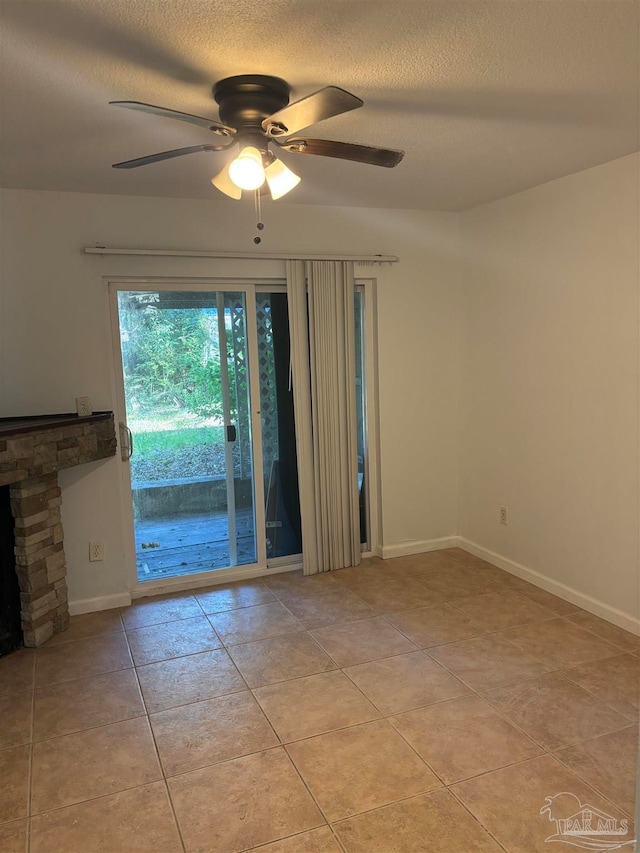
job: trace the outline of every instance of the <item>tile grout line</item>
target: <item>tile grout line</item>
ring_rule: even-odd
[[[536,681],[547,676],[560,674],[561,676],[565,673],[562,669],[552,670],[541,675],[537,676],[531,676],[523,679],[500,683],[479,689],[473,688],[450,670],[442,662],[432,659],[437,663],[441,665],[445,670],[456,677],[471,690],[473,695],[477,696],[484,701],[500,716],[507,722],[539,747],[546,754],[552,754],[546,747],[517,723],[506,715],[505,712],[498,708],[486,697],[483,694],[491,690],[504,688]],[[627,724],[616,729],[605,732],[597,736],[602,736],[627,727],[627,725],[633,725],[633,722],[628,722]],[[577,741],[571,744],[566,744],[557,749],[561,749],[584,741]],[[599,703],[609,707],[595,695],[591,694]],[[436,705],[441,703],[432,703]],[[426,708],[431,706],[422,706]],[[447,701],[455,701],[453,700],[444,700]]]
[[[488,629],[476,634],[440,643],[431,646],[423,647],[426,649],[449,645],[474,639],[500,635],[504,635],[506,632],[520,628],[532,627],[541,623],[564,619],[565,617],[557,615],[553,616],[495,629]],[[413,610],[424,609],[422,607],[398,611],[388,611],[380,615],[388,620],[396,615],[413,612]],[[620,651],[613,651],[608,655],[590,660],[602,660],[622,654],[631,652],[620,649]],[[469,615],[450,601],[443,601],[443,604],[452,608],[467,616]],[[390,623],[408,639],[411,639],[405,631],[401,628]],[[596,638],[613,646],[615,645],[595,635]],[[503,637],[513,645],[517,645],[509,637]],[[425,608],[442,606],[439,604],[426,605]],[[585,630],[580,628],[576,626],[580,630]]]
[[[547,751],[544,746],[537,741],[517,724],[512,721],[501,712],[488,703],[487,700],[483,700],[492,710],[506,722],[515,729],[522,735],[532,742],[532,744],[541,750],[542,754],[546,753]],[[480,695],[476,693],[471,694],[458,697],[454,697],[440,702],[427,705],[394,714],[394,717],[428,708],[436,707],[444,704],[447,702],[456,702],[475,697],[483,699]],[[536,756],[529,756],[531,757],[521,759],[512,763],[517,764]],[[486,772],[494,772],[492,771],[482,771],[482,773],[475,775],[482,775]],[[400,735],[404,737],[403,733],[401,731],[397,730]],[[448,784],[443,781],[443,784]],[[493,768],[497,769],[501,768]]]
[[[183,853],[185,849],[179,825],[175,815],[172,801],[168,790],[167,781],[162,763],[160,760],[156,745],[152,727],[150,723],[142,690],[136,672],[136,678],[143,703],[145,706],[145,713],[136,717],[128,719],[141,719],[144,717],[147,721],[154,746],[154,750],[161,774],[161,778],[151,782],[124,788],[62,805],[39,812],[35,816],[54,813],[55,812],[92,802],[119,794],[145,788],[157,782],[164,782],[172,814],[183,849]],[[93,726],[86,729],[79,730],[70,734],[78,734],[85,731],[93,730],[101,726]],[[119,722],[127,722],[125,720],[115,722],[104,725],[113,725]],[[135,670],[135,666],[130,668]],[[47,740],[57,739],[51,738]]]
[[[302,784],[318,810],[320,814],[325,822],[325,825],[330,826],[330,823],[326,814],[304,778],[302,774],[289,753],[285,744],[281,744],[283,750],[289,763],[300,780]]]
[[[597,663],[601,661],[608,661],[612,660],[616,657],[620,657],[624,655],[613,655],[609,658],[601,658],[578,664],[574,667],[568,667],[560,670],[564,677],[583,690],[588,693],[600,702],[621,716],[626,717],[625,713],[620,711],[609,702],[599,697],[594,691],[574,680],[569,673],[570,670],[576,668],[592,663]],[[635,720],[629,720],[629,724],[634,724]]]
[[[528,681],[532,680],[556,673],[564,673],[568,665],[561,664],[554,668],[546,670],[538,675],[534,676],[528,676],[522,679],[505,682],[500,682],[481,689],[487,690],[505,686],[522,681]],[[488,635],[479,635],[461,640],[442,644],[438,646],[430,646],[423,649],[430,657],[442,666],[446,666],[431,654],[433,650],[452,645],[457,642],[467,642],[467,640],[482,639],[502,633],[497,631],[496,634]],[[539,665],[545,665],[544,663],[518,646],[508,638],[503,638],[512,647],[516,650],[528,656],[530,660]],[[580,666],[600,661],[609,660],[620,655],[612,655],[611,657],[588,659],[575,666]],[[461,676],[456,676],[466,684]]]
[[[82,728],[54,735],[34,741],[34,745],[50,743],[52,741],[59,740],[86,732],[93,731],[110,726],[116,725],[134,720],[141,719],[147,716],[146,711],[135,715],[121,718],[110,722],[102,723],[95,725],[89,725]]]
[[[47,642],[46,649],[57,649],[68,645],[86,640],[90,640],[119,635],[124,633],[124,626],[121,630],[111,631],[107,631],[96,634],[91,634],[86,636],[73,639],[61,639],[54,643]],[[59,635],[53,635],[62,637],[64,634]],[[91,615],[89,614],[81,614],[84,615]]]
[[[141,696],[143,711],[129,716],[122,717],[107,723],[90,724],[78,729],[74,729],[60,734],[55,734],[44,738],[40,738],[36,741],[34,736],[33,744],[40,743],[44,743],[81,733],[81,732],[93,730],[107,726],[140,718],[148,715],[137,675],[138,674],[134,672]],[[102,677],[131,671],[135,671],[135,665],[124,669],[100,672],[93,675],[85,676],[67,681],[53,683],[36,689],[34,693],[38,691],[45,691],[76,683],[80,681],[86,681]]]
[[[616,713],[621,717],[625,718],[625,724],[596,736],[597,737],[625,728],[629,725],[634,725],[633,721],[626,719],[624,715],[585,688],[568,678],[563,669],[549,671],[539,676],[531,677],[517,681],[507,683],[503,683],[479,690],[474,690],[474,693],[490,704],[493,709],[513,725],[520,729],[520,726],[509,718],[502,710],[498,708],[486,697],[483,694],[495,689],[500,689],[539,680],[553,675],[562,677],[569,681],[574,685],[590,695],[596,702],[604,707],[609,709]],[[583,741],[577,741],[564,746],[570,746]],[[528,734],[521,729],[530,738],[536,742],[532,735]],[[557,749],[565,748],[563,745]]]
[[[422,797],[426,797],[438,794],[444,792],[452,795],[455,793],[446,786],[442,785],[427,791],[400,798],[392,802],[366,809],[362,811],[337,820],[330,824],[332,828],[355,818],[359,818],[365,815],[372,814],[383,809],[391,807]],[[477,818],[465,807],[465,809],[470,815],[473,821],[478,824],[493,838],[491,834],[484,826],[481,821]],[[377,851],[371,851],[371,853],[377,853]],[[500,845],[503,850],[507,849]]]
[[[153,725],[152,726],[147,704],[133,656],[133,652],[129,644],[128,636],[125,631],[125,635],[131,656],[134,661],[134,672],[140,696],[145,712],[145,716],[151,737],[157,762],[162,778],[170,810],[182,849],[183,853],[186,853],[186,846],[178,819],[166,776],[165,769],[161,759]]]
[[[562,758],[554,753],[549,753],[550,757],[556,760],[571,773],[572,773],[607,802],[624,814],[629,816],[632,822],[636,820],[635,809],[630,812],[625,808],[616,803],[610,796],[602,791],[591,782],[590,782],[578,771],[569,766]],[[609,734],[613,734],[623,729],[620,729],[615,732],[608,732],[598,737],[603,737]],[[591,741],[582,741],[581,743],[588,743]],[[569,746],[577,746],[577,743]],[[592,740],[598,739],[594,737]]]
[[[247,848],[243,848],[242,851],[238,851],[238,853],[258,853],[272,844],[300,837],[308,833],[325,828],[332,832],[332,828],[330,824],[325,824],[324,826],[318,827],[314,827],[309,830],[304,830],[279,838],[272,842],[267,842]],[[337,839],[336,840],[342,852],[344,849]]]
[[[333,824],[329,824],[329,828],[332,834],[332,835],[340,849],[343,853],[347,853],[346,848],[339,837],[335,828]]]
[[[155,785],[159,783],[167,783],[164,777],[148,782],[117,790],[58,806],[34,814],[33,817],[39,817],[51,815],[64,810],[86,805],[97,801],[147,788],[151,785]],[[1,826],[7,825],[8,822],[4,822]]]
[[[29,753],[29,770],[28,787],[27,806],[26,837],[26,853],[30,853],[31,847],[31,826],[32,808],[33,786],[34,764],[34,740],[35,718],[36,676],[36,668],[38,655],[36,650],[33,663],[33,683],[31,714]]]
[[[473,820],[477,822],[490,838],[492,838],[499,847],[506,853],[511,853],[496,837],[480,819],[476,817],[466,804],[461,799],[456,792],[449,788],[445,789],[453,796],[456,801],[470,816]]]

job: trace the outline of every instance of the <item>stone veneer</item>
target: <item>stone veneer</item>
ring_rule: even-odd
[[[25,646],[36,647],[68,627],[69,617],[66,577],[66,565],[60,509],[62,499],[57,474],[58,470],[113,456],[117,452],[113,413],[99,413],[88,418],[66,415],[0,420],[0,486],[9,486],[12,513],[14,520],[15,560],[20,589],[22,626]]]

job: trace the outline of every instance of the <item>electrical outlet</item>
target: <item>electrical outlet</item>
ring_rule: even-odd
[[[80,397],[76,397],[76,404],[77,412],[78,416],[83,417],[87,417],[92,415],[92,410],[91,401],[89,396],[82,396]]]
[[[499,511],[500,523],[508,526],[508,508],[505,506],[500,506]]]
[[[100,540],[89,541],[89,559],[91,562],[102,561],[104,560],[104,555],[105,551],[104,546],[104,542]]]

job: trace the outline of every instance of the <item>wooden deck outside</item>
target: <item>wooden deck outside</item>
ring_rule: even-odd
[[[138,581],[147,581],[199,573],[229,566],[229,544],[226,512],[212,512],[212,513],[156,519],[148,521],[136,521],[136,555]],[[238,510],[236,515],[237,537],[237,563],[241,565],[254,562],[256,558],[255,540],[252,510]]]

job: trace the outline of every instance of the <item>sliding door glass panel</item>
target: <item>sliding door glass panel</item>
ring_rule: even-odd
[[[360,528],[360,542],[365,547],[368,542],[368,488],[366,472],[367,462],[366,395],[365,358],[365,319],[364,315],[365,299],[364,289],[358,287],[355,292],[355,312],[356,398],[357,435],[358,459],[358,481]]]
[[[138,580],[148,581],[256,562],[256,528],[253,481],[253,453],[246,325],[246,301],[244,292],[124,291],[117,293],[127,424],[132,433],[134,451],[130,463]]]
[[[293,398],[290,380],[290,355],[287,292],[257,292],[256,300],[259,375],[265,503],[265,533],[267,558],[271,559],[301,554],[302,550]]]

